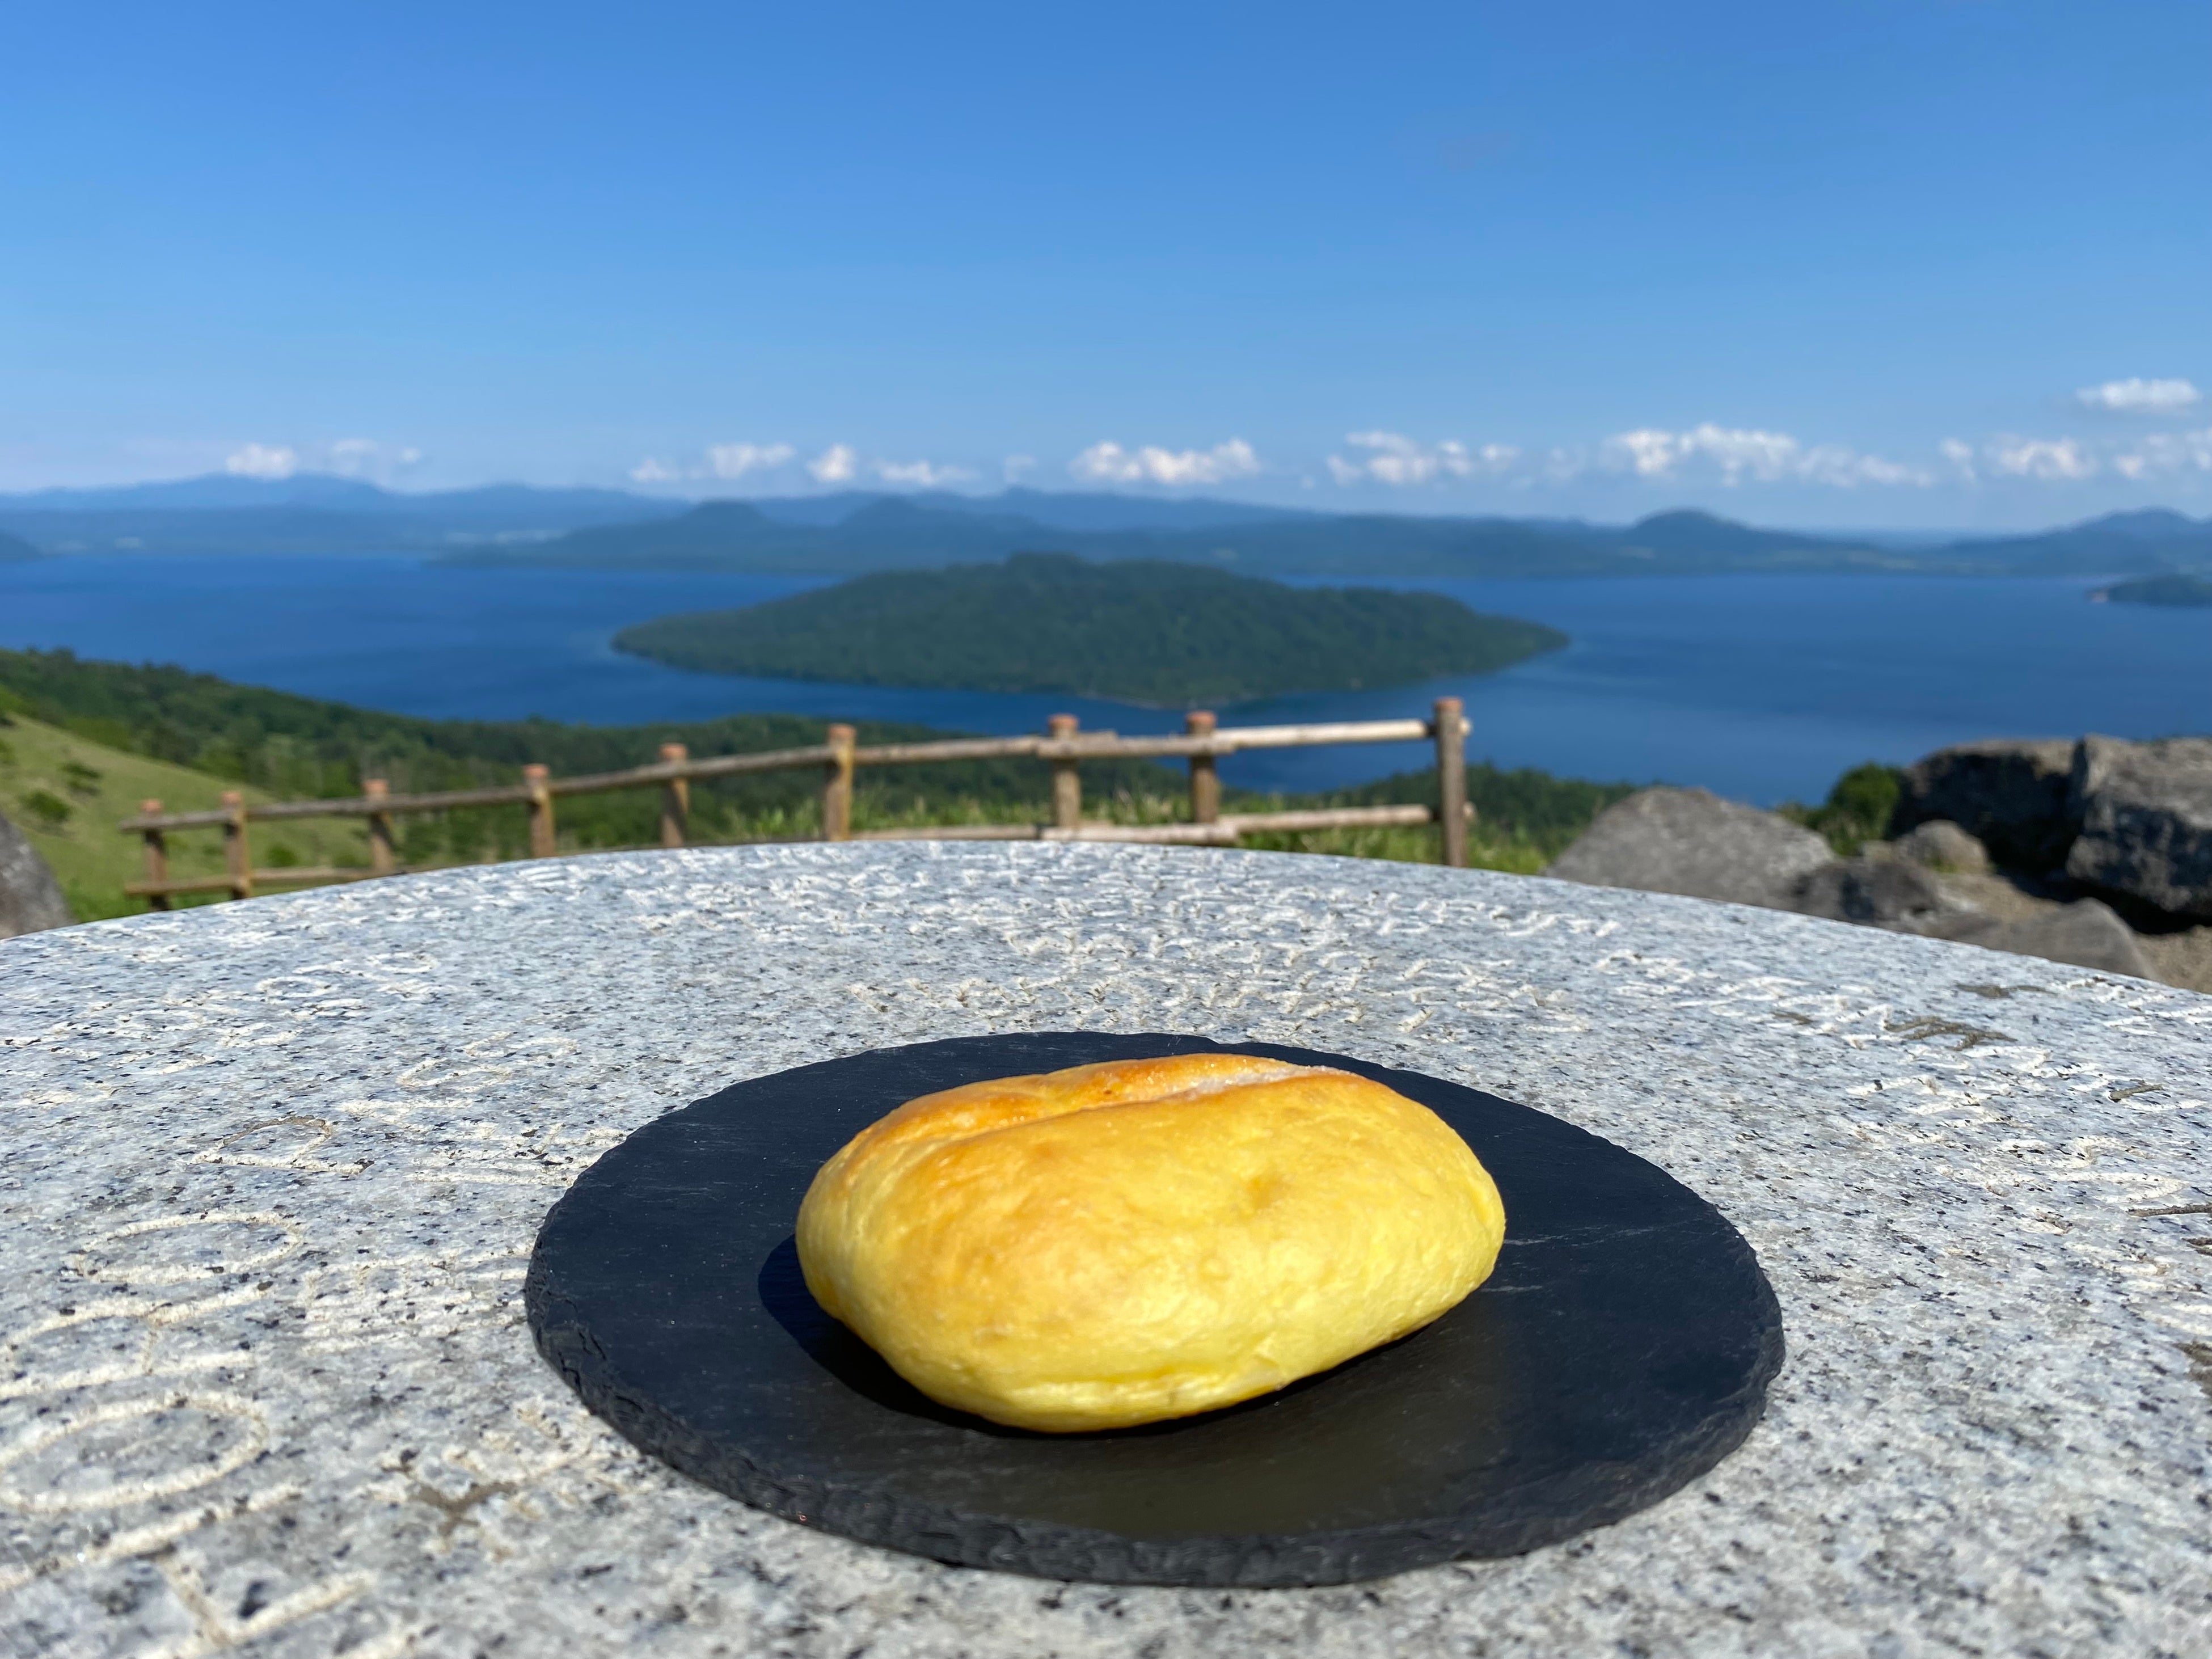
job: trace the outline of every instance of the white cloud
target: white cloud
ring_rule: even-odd
[[[297,452],[287,446],[269,447],[251,441],[230,455],[225,462],[226,471],[233,475],[266,480],[287,479],[300,469]]]
[[[752,472],[781,467],[793,460],[796,452],[791,445],[779,442],[763,445],[748,442],[733,442],[710,446],[707,450],[708,469],[717,479],[739,479]]]
[[[1080,453],[1068,466],[1073,476],[1087,482],[1107,483],[1148,483],[1172,487],[1214,484],[1235,478],[1254,476],[1264,470],[1252,447],[1242,439],[1232,438],[1207,450],[1170,451],[1149,446],[1130,452],[1112,441],[1097,443]]]
[[[1812,481],[1838,487],[1854,487],[1863,483],[1885,486],[1929,485],[1935,481],[1927,470],[1834,445],[1817,445],[1803,452],[1798,464],[1799,475]]]
[[[2212,427],[2197,431],[2151,435],[2140,441],[2135,447],[2113,456],[2114,469],[2131,481],[2142,482],[2191,471],[2212,471]]]
[[[971,477],[973,474],[967,469],[951,465],[940,466],[926,460],[902,463],[878,460],[871,463],[871,470],[878,478],[886,483],[923,489],[936,489]]]
[[[1002,463],[1002,476],[1007,483],[1012,484],[1035,471],[1037,462],[1034,457],[1025,454],[1008,455]]]
[[[1677,434],[1661,430],[1646,428],[1618,434],[1606,441],[1607,455],[1613,462],[1644,477],[1664,477],[1679,465],[1689,452]]]
[[[405,446],[393,447],[369,439],[357,438],[337,441],[328,447],[325,461],[328,471],[347,477],[372,477],[386,480],[421,462],[423,455],[418,448]]]
[[[2099,462],[2078,441],[2071,438],[2047,440],[2002,436],[1984,446],[1985,465],[2002,475],[2046,481],[2071,481],[2092,477],[2099,470]]]
[[[843,444],[834,444],[807,465],[807,471],[818,483],[836,483],[849,482],[856,476],[859,464],[857,454],[850,447]]]
[[[327,473],[349,478],[365,478],[386,483],[423,460],[422,451],[414,447],[390,445],[368,438],[349,438],[304,449],[290,446],[248,442],[226,457],[225,471],[234,476],[267,481],[282,481],[304,471]]]
[[[630,471],[631,480],[641,483],[668,483],[687,479],[741,480],[791,466],[798,459],[798,450],[787,442],[735,441],[708,446],[702,463],[686,466],[649,457]],[[896,461],[863,458],[853,446],[833,444],[805,464],[805,470],[817,483],[842,486],[866,477],[896,486],[934,489],[975,476],[969,469],[926,460]]]
[[[1802,481],[1836,486],[1925,484],[1934,481],[1927,471],[1832,443],[1808,447],[1788,434],[1747,428],[1725,428],[1708,422],[1683,431],[1642,428],[1613,435],[1601,447],[1602,465],[1648,478],[1664,479],[1696,466],[1716,470],[1723,485],[1735,487],[1747,480],[1763,483]]]
[[[2066,437],[2036,438],[2002,434],[1976,446],[1954,439],[1944,439],[1938,450],[1966,483],[2000,478],[2063,483],[2089,480],[2109,471],[2132,482],[2145,483],[2183,474],[2212,471],[2212,427],[2197,431],[2147,434],[2120,445]]]
[[[1547,453],[1539,467],[1540,477],[1546,483],[1562,483],[1579,477],[1589,470],[1587,455],[1572,448],[1554,447]]]
[[[1449,439],[1428,446],[1401,434],[1377,430],[1346,434],[1346,444],[1368,453],[1349,460],[1334,453],[1326,459],[1330,473],[1340,485],[1369,481],[1395,486],[1419,485],[1442,478],[1466,478],[1478,475],[1498,476],[1512,469],[1521,454],[1516,447],[1492,443],[1474,448]]]
[[[2148,415],[2171,414],[2196,405],[2203,396],[2193,384],[2185,379],[2148,380],[2131,377],[2077,390],[2076,399],[2086,407],[2112,412]]]
[[[1788,477],[1800,449],[1797,441],[1787,434],[1753,429],[1729,429],[1709,422],[1681,433],[1647,428],[1618,434],[1607,440],[1605,447],[1615,464],[1645,477],[1668,477],[1694,459],[1709,459],[1719,467],[1725,483],[1735,485],[1747,475],[1765,482]]]

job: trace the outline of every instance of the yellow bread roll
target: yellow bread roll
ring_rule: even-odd
[[[1057,1432],[1114,1428],[1206,1411],[1273,1390],[1427,1324],[1458,1303],[1490,1274],[1504,1236],[1504,1207],[1490,1176],[1458,1135],[1427,1109],[1362,1077],[1247,1055],[1208,1054],[1109,1063],[980,1082],[910,1101],[856,1136],[817,1172],[799,1209],[796,1244],[807,1285],[817,1300],[932,1399],[1009,1425]]]

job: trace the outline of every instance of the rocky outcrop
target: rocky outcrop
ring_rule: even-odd
[[[2069,739],[1989,740],[1959,745],[1933,752],[1906,769],[1890,830],[1894,836],[1936,820],[1948,820],[1980,841],[1997,863],[2039,873],[2063,865],[2076,830],[2069,806],[2075,744]]]
[[[0,817],[0,938],[70,925],[74,919],[53,873],[31,842],[3,817]]]
[[[2094,898],[2063,904],[2020,896],[2015,902],[2030,908],[2026,915],[1986,915],[1967,894],[1977,884],[1948,882],[1933,872],[1893,853],[1835,861],[1799,881],[1793,908],[1826,919],[1957,941],[2097,970],[2150,979],[2158,975],[2139,938],[2110,907]]]
[[[1891,855],[1932,872],[1977,875],[1988,873],[1992,867],[1990,854],[1981,841],[1948,819],[1934,819],[1920,824],[1890,844]]]
[[[1799,879],[1790,907],[1802,914],[1892,931],[1926,934],[1940,932],[1947,921],[1966,909],[1950,899],[1934,876],[1917,865],[1897,858],[1860,857],[1830,862]]]
[[[1789,909],[1828,920],[1962,942],[2099,971],[2152,979],[2160,975],[2142,940],[2109,906],[2092,897],[2064,904],[2030,890],[2051,886],[1996,875],[1978,840],[1949,820],[1929,820],[1892,843],[1873,845],[1857,858],[1837,860],[1823,839],[1787,819],[1698,790],[1654,787],[1609,807],[1546,872],[1565,879]],[[1984,768],[1985,774],[2044,766],[2047,754]],[[2100,780],[2130,775],[2120,757],[2106,755]],[[2204,743],[2209,776],[2212,778],[2212,743]]]
[[[2155,977],[2168,984],[2212,994],[2212,923],[2165,933],[2139,936],[2138,942],[2152,965]]]
[[[2080,828],[2065,861],[2066,873],[2075,880],[2179,917],[2212,919],[2212,739],[2186,737],[2138,744],[2091,735],[2080,743],[2070,779],[2069,811]]]
[[[1942,936],[2002,951],[2039,957],[2095,970],[2152,979],[2158,976],[2138,938],[2109,907],[2094,899],[2082,899],[2029,918],[2010,921],[1967,920],[1944,930]]]
[[[1833,856],[1824,838],[1778,815],[1719,798],[1705,790],[1659,787],[1639,792],[1607,808],[1545,873],[1590,885],[1630,888],[1779,908],[1791,908],[1799,882],[1831,861]]]

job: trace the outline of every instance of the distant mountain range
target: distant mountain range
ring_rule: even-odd
[[[131,551],[308,554],[441,550],[460,546],[546,538],[587,526],[638,522],[680,513],[690,504],[601,489],[543,489],[524,485],[498,485],[449,492],[402,493],[358,480],[316,474],[269,481],[220,476],[112,489],[47,490],[0,497],[0,529],[51,553]]]
[[[1919,547],[1756,527],[1688,510],[1656,514],[1622,528],[1571,521],[1299,514],[1189,525],[1106,526],[1099,508],[1088,524],[1049,523],[1005,495],[995,499],[862,497],[840,520],[796,523],[766,503],[711,502],[648,523],[592,527],[533,544],[465,550],[448,556],[466,563],[844,575],[999,559],[1019,551],[1054,550],[1100,561],[1139,559],[1201,563],[1249,574],[1529,577],[1769,571],[2124,575],[2212,567],[2212,524],[2161,511],[2117,515],[2038,536],[1965,539]]]
[[[0,532],[45,554],[131,551],[295,554],[415,552],[473,564],[699,570],[839,575],[1000,559],[1017,551],[1066,551],[1096,560],[1166,559],[1263,575],[1528,576],[1778,571],[1858,571],[2117,576],[2212,570],[2212,522],[2158,509],[2114,514],[2039,534],[1909,543],[1897,538],[1815,534],[1753,526],[1692,510],[1659,514],[1623,527],[1573,520],[1328,514],[1218,501],[1011,489],[994,496],[840,495],[695,504],[617,491],[501,485],[456,492],[401,493],[357,480],[314,475],[266,482],[224,475],[167,483],[0,496]]]
[[[1748,557],[1850,560],[1873,568],[1904,568],[1896,555],[1781,532],[1759,532],[1695,514],[1669,514],[1650,521],[1650,542],[1624,541],[1633,533],[1592,526],[1542,527],[1515,520],[1290,514],[1200,525],[1052,525],[1027,512],[1008,510],[1005,497],[987,501],[878,497],[865,500],[833,524],[791,523],[763,503],[709,502],[657,522],[591,528],[526,547],[482,550],[453,556],[470,563],[849,574],[998,559],[1018,551],[1066,551],[1095,560],[1144,559],[1206,563],[1249,574],[1598,574],[1693,558],[1730,568]],[[1699,548],[1698,523],[1711,526],[1715,548]]]

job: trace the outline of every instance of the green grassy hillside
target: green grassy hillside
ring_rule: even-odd
[[[617,647],[688,670],[849,683],[1085,695],[1166,707],[1230,703],[1282,692],[1397,685],[1449,673],[1489,672],[1565,644],[1565,636],[1534,623],[1484,616],[1447,597],[1358,588],[1299,588],[1185,564],[1143,560],[1098,565],[1060,554],[1018,554],[1003,563],[867,575],[836,586],[739,610],[668,617],[622,630]]]
[[[125,896],[123,885],[143,874],[143,842],[117,832],[116,823],[137,812],[142,800],[158,798],[168,810],[181,811],[215,809],[224,789],[240,786],[205,773],[111,748],[52,726],[17,714],[0,726],[0,810],[25,833],[53,869],[78,921],[141,912],[145,903]],[[356,823],[326,820],[252,827],[251,846],[258,866],[364,866],[368,862],[365,831]],[[220,874],[224,867],[221,833],[193,830],[168,837],[172,877],[184,878]],[[246,788],[249,802],[270,799],[265,792]]]

